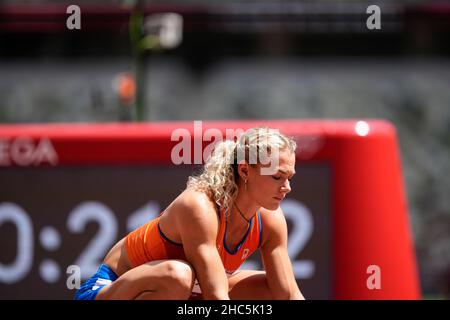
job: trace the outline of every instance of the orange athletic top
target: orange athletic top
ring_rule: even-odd
[[[175,259],[186,260],[182,244],[174,242],[166,237],[159,227],[159,222],[162,212],[158,217],[141,226],[127,235],[125,240],[127,253],[130,260],[134,267],[135,267],[150,261],[168,259]],[[260,247],[262,238],[262,228],[260,212],[251,219],[246,233],[241,241],[237,246],[234,252],[228,249],[226,242],[227,220],[224,210],[219,210],[220,227],[216,241],[216,246],[227,274],[229,275],[235,272],[242,264],[254,251]]]

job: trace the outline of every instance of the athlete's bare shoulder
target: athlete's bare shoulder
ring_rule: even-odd
[[[283,221],[285,221],[284,215],[282,210],[280,206],[275,210],[270,210],[263,207],[260,208],[261,218],[262,222],[271,224],[276,223],[274,224],[279,223]]]
[[[211,196],[207,192],[199,190],[192,188],[187,188],[181,193],[179,198],[184,201],[191,205],[197,205],[204,206],[202,205],[210,206],[214,206],[214,203]]]
[[[173,201],[171,205],[171,209],[176,211],[178,216],[183,219],[196,218],[203,218],[210,219],[215,216],[210,213],[216,210],[215,204],[210,195],[205,192],[191,188],[187,188]]]

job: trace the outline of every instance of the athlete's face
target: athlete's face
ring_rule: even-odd
[[[281,202],[291,190],[290,181],[295,173],[295,154],[289,151],[280,151],[279,156],[279,160],[277,166],[271,163],[264,165],[260,164],[256,166],[249,166],[249,177],[247,183],[247,191],[252,199],[260,206],[270,210],[277,210]],[[270,175],[268,173],[263,171],[270,171]],[[274,170],[268,170],[266,169],[272,168]],[[261,170],[263,168],[267,170]]]

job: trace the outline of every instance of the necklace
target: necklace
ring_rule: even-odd
[[[242,218],[248,223],[250,223],[250,220],[246,218],[239,208],[235,202],[234,203],[234,204]]]

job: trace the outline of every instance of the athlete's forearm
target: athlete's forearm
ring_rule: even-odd
[[[229,300],[228,289],[228,280],[222,266],[214,264],[213,265],[209,264],[202,271],[198,276],[200,287],[202,291],[204,299],[209,300]]]

